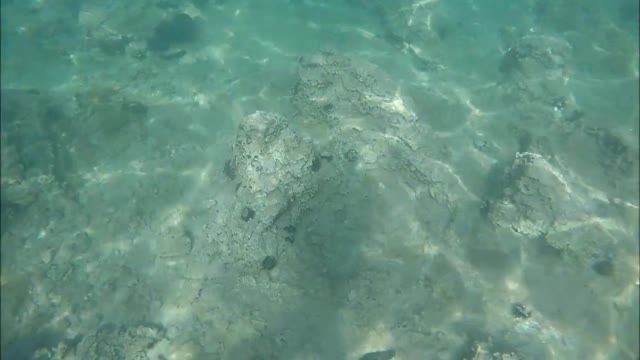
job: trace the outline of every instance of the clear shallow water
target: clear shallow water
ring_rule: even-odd
[[[345,1],[328,4],[312,1],[107,2],[87,1],[2,2],[2,355],[8,359],[129,359],[140,353],[150,359],[367,359],[374,357],[401,359],[636,359],[638,355],[638,2],[518,1],[508,5],[468,1]]]

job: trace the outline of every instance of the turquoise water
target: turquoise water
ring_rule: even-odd
[[[249,1],[199,0],[187,1],[2,0],[1,7],[1,233],[2,359],[577,359],[637,359],[639,355],[639,98],[638,1],[624,0],[606,2],[533,0],[508,2],[435,0]]]

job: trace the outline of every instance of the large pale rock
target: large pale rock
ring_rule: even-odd
[[[303,119],[310,123],[318,123],[330,126],[356,126],[363,129],[390,132],[396,132],[416,122],[417,118],[410,100],[402,95],[397,84],[387,75],[374,65],[355,61],[346,57],[326,52],[300,58],[299,79],[294,89],[293,102],[300,112]]]
[[[246,117],[240,125],[233,149],[233,158],[227,164],[225,173],[239,182],[236,191],[236,205],[231,214],[233,221],[253,222],[257,224],[256,230],[261,231],[277,225],[283,227],[293,223],[306,207],[309,200],[314,196],[315,190],[313,175],[319,168],[320,160],[309,143],[304,141],[290,128],[284,118],[277,114],[263,112],[259,111]]]
[[[541,239],[554,248],[571,253],[584,263],[590,262],[595,255],[610,255],[615,253],[615,244],[630,235],[622,224],[610,216],[609,208],[622,200],[609,198],[603,193],[582,183],[579,179],[541,155],[534,153],[517,153],[512,166],[508,169],[504,180],[502,194],[489,205],[488,213],[490,221],[497,226],[510,229],[530,240]]]

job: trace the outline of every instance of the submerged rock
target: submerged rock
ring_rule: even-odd
[[[160,22],[155,28],[153,33],[147,42],[148,49],[155,52],[163,52],[177,45],[183,45],[195,41],[199,36],[199,31],[196,23],[194,19],[188,15],[183,13],[179,13],[171,18]]]

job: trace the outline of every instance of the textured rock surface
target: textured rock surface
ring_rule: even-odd
[[[356,125],[364,129],[384,131],[395,131],[415,122],[418,118],[412,109],[411,102],[400,94],[398,87],[389,76],[373,65],[357,61],[328,52],[301,57],[299,64],[298,81],[294,89],[293,102],[301,113],[304,120],[313,124],[318,122],[326,126],[335,126]]]
[[[496,226],[512,230],[530,240],[540,240],[559,251],[567,251],[574,256],[582,263],[589,263],[594,255],[605,256],[610,255],[619,239],[628,236],[618,224],[599,220],[606,208],[612,205],[613,200],[607,198],[605,194],[589,188],[556,165],[552,165],[549,160],[536,153],[517,153],[515,160],[505,176],[503,194],[490,205],[489,218]]]
[[[508,172],[503,196],[491,209],[491,218],[498,226],[510,227],[517,232],[529,236],[534,237],[547,232],[553,227],[555,223],[576,217],[574,213],[582,211],[578,205],[581,201],[571,190],[567,181],[561,173],[550,165],[548,161],[538,154],[532,153],[517,153],[514,162]]]
[[[314,194],[316,188],[313,177],[314,162],[319,160],[310,144],[302,140],[289,126],[284,118],[276,113],[257,112],[246,117],[240,125],[233,148],[233,158],[228,164],[227,170],[235,174],[234,178],[238,183],[236,193],[237,204],[230,214],[230,224],[251,221],[258,224],[254,231],[260,232],[275,227],[282,228],[295,222]]]
[[[0,177],[2,184],[2,202],[3,206],[17,205],[23,207],[32,203],[41,192],[53,190],[57,186],[65,182],[65,171],[69,164],[69,154],[63,143],[63,137],[60,131],[60,123],[64,117],[62,112],[52,96],[35,91],[26,90],[2,90],[2,122],[1,126],[2,136],[1,146],[2,152],[2,169]]]
[[[87,360],[110,359],[123,359],[150,360],[156,358],[151,356],[153,352],[153,347],[164,338],[165,332],[162,328],[155,326],[143,326],[145,325],[127,327],[123,326],[119,327],[114,325],[104,325],[94,333],[84,336],[76,346],[74,351],[67,346],[60,346],[54,354],[52,359],[63,360],[73,360],[78,359]]]
[[[25,206],[33,202],[38,191],[32,185],[25,181],[22,164],[20,162],[18,154],[15,146],[9,142],[7,134],[3,130],[2,135],[2,139],[0,143],[1,153],[1,162],[2,170],[0,178],[1,184],[1,197],[3,206],[8,205],[16,205]]]
[[[505,78],[500,88],[507,103],[512,103],[520,113],[523,120],[527,122],[537,122],[544,121],[550,123],[562,121],[564,127],[581,119],[585,114],[578,107],[566,80],[570,77],[569,70],[569,62],[571,58],[571,46],[568,42],[554,37],[539,35],[525,35],[513,41],[502,57],[498,69]]]

